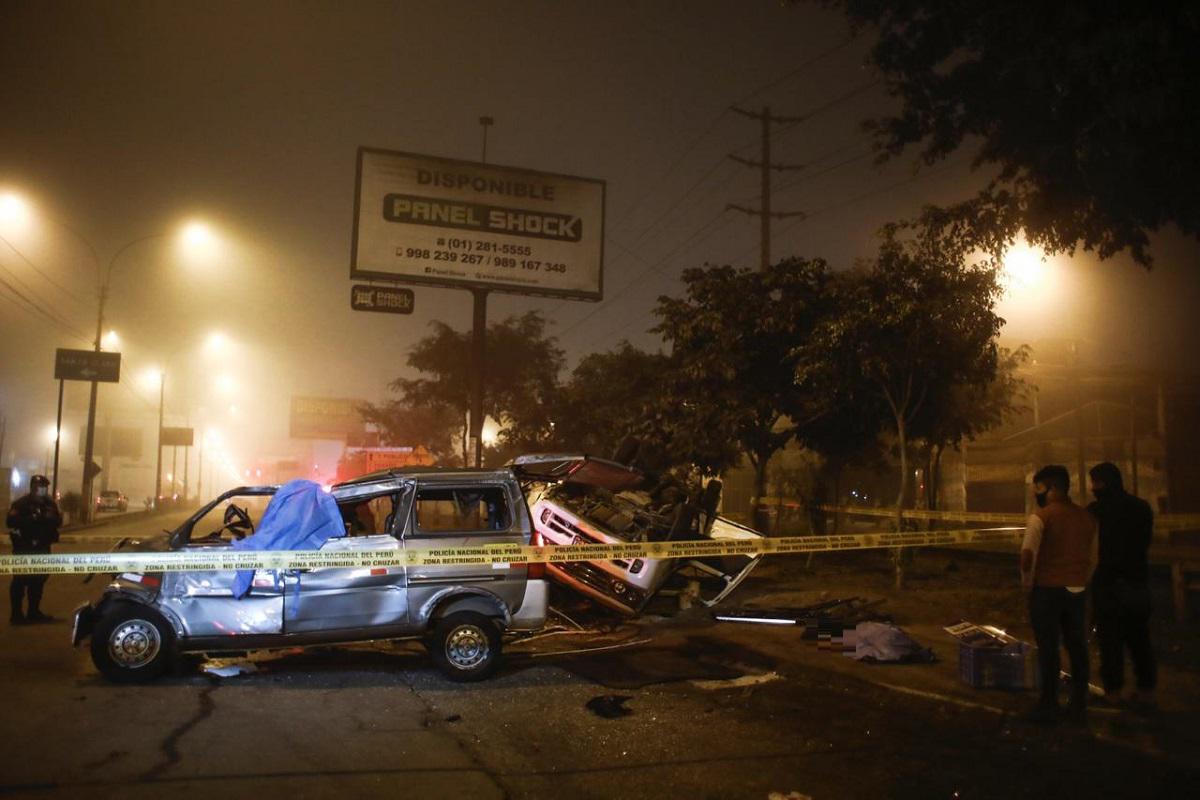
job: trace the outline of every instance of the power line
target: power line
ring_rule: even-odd
[[[795,77],[814,64],[840,51],[850,44],[856,38],[852,36],[834,46],[805,60],[779,77],[755,89],[733,104],[739,105]],[[717,126],[730,113],[730,108],[723,108],[686,147],[676,157],[653,185],[658,186],[662,185],[667,177],[671,175],[696,148]],[[614,228],[624,225],[642,205],[649,194],[641,198],[618,220],[614,221]]]
[[[56,288],[77,301],[86,306],[90,306],[90,301],[82,297],[59,283],[40,268],[14,244],[4,236],[0,235],[0,239],[35,272],[50,283]]]
[[[0,297],[8,301],[24,312],[34,317],[39,318],[83,341],[90,342],[89,337],[69,324],[55,317],[27,298],[17,289],[1,276],[0,279],[0,287],[6,288],[14,295],[21,300],[21,302],[6,294],[0,293]]]
[[[666,277],[676,277],[657,269],[686,246],[699,238],[697,242],[705,240],[729,224],[728,219],[724,225],[712,226],[724,214],[723,209],[715,215],[670,251],[654,262],[647,261],[634,251],[608,236],[607,241],[635,259],[643,263],[644,267],[636,273],[616,292],[583,317],[576,321],[559,332],[559,337],[564,336],[577,328],[603,310],[613,308],[609,304],[625,294],[636,285],[641,277],[652,270]]]
[[[0,269],[10,277],[11,281],[0,279],[6,288],[38,313],[49,319],[56,324],[68,329],[73,329],[73,325],[69,320],[54,312],[51,308],[47,308],[43,300],[11,270],[0,261]]]

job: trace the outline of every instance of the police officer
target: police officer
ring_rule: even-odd
[[[33,475],[30,481],[30,492],[13,503],[8,512],[6,521],[10,532],[14,554],[49,554],[52,544],[58,540],[58,528],[63,520],[55,501],[50,495],[50,481],[43,475]],[[10,588],[11,615],[10,621],[13,625],[54,621],[52,617],[43,613],[39,608],[47,575],[14,575]],[[22,602],[28,595],[28,611],[23,613]]]

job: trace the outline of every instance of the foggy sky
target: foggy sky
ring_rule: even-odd
[[[365,145],[465,159],[479,158],[479,115],[490,114],[489,162],[605,179],[608,191],[604,304],[491,295],[490,319],[538,308],[547,312],[571,360],[624,339],[655,348],[650,311],[657,295],[677,291],[681,269],[707,262],[757,265],[758,220],[722,210],[727,203],[757,204],[758,174],[725,158],[730,151],[757,158],[758,124],[725,111],[732,102],[792,115],[819,108],[877,79],[863,64],[866,41],[850,41],[842,18],[815,5],[783,6],[773,0],[684,2],[206,3],[4,3],[0,4],[0,187],[28,194],[47,221],[18,243],[27,256],[79,299],[58,290],[0,241],[0,262],[70,323],[64,331],[0,298],[0,412],[10,419],[4,462],[40,454],[42,430],[54,417],[53,348],[87,347],[95,325],[95,266],[65,223],[91,241],[105,262],[124,243],[201,215],[219,229],[227,246],[218,264],[182,265],[162,240],[132,248],[116,263],[108,326],[122,334],[126,382],[103,390],[101,409],[147,420],[155,400],[130,380],[146,365],[168,363],[168,423],[226,414],[234,401],[242,420],[227,423],[261,453],[286,453],[287,403],[292,394],[382,398],[386,383],[404,372],[405,352],[435,318],[468,329],[472,304],[464,291],[418,288],[412,317],[351,312],[348,273],[356,146]],[[807,173],[776,173],[775,209],[809,211],[809,220],[777,223],[772,255],[823,256],[839,268],[873,252],[877,227],[932,203],[962,198],[978,185],[963,156],[917,173],[912,156],[875,167],[860,120],[889,106],[878,85],[815,114],[808,123],[777,131],[773,159],[811,165]],[[1053,265],[1059,280],[1002,304],[1011,343],[1057,336],[1080,339],[1097,360],[1190,369],[1199,260],[1194,243],[1169,233],[1158,242],[1156,270],[1147,274],[1122,257],[1100,264],[1086,256]],[[213,328],[225,331],[236,345],[222,366],[199,355],[199,343]],[[78,427],[87,393],[81,383],[69,389],[67,431]],[[211,381],[226,370],[238,376],[237,398],[215,397]]]

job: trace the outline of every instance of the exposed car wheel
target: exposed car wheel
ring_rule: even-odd
[[[160,677],[170,664],[174,645],[174,632],[162,615],[148,607],[131,603],[120,603],[109,609],[94,627],[90,646],[92,659],[98,670],[108,679],[120,683],[145,683]]]
[[[461,611],[450,614],[438,621],[426,643],[434,662],[442,673],[451,680],[462,682],[480,681],[488,677],[497,665],[501,649],[501,636],[498,628],[491,618],[473,611]]]

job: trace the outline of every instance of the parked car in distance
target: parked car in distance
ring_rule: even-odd
[[[538,629],[545,624],[548,592],[542,564],[500,564],[256,571],[248,595],[238,599],[232,592],[236,571],[127,573],[115,576],[97,602],[85,604],[76,611],[72,636],[75,646],[89,638],[92,658],[99,671],[113,681],[130,683],[150,681],[166,671],[175,653],[215,653],[420,637],[438,668],[453,681],[477,681],[493,673],[502,650],[502,632]],[[427,466],[380,471],[335,485],[329,490],[342,516],[347,535],[325,540],[320,552],[390,551],[499,544],[530,544],[533,528],[519,483],[511,470],[444,470]],[[229,490],[199,510],[151,549],[206,551],[232,548],[232,541],[251,535],[278,486],[260,486]]]
[[[128,506],[128,498],[123,494],[116,490],[106,490],[99,493],[96,499],[96,511],[116,511],[123,512],[127,510]]]

